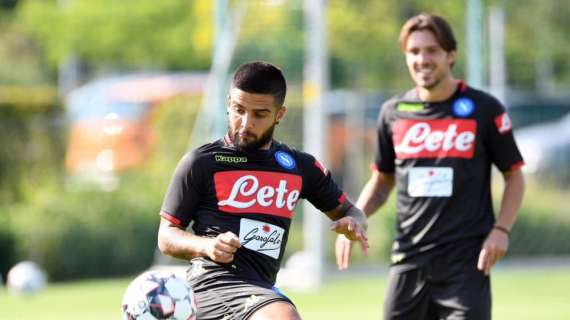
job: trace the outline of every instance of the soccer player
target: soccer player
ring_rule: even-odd
[[[198,308],[198,319],[301,319],[292,302],[274,286],[287,241],[290,226],[298,200],[304,197],[333,220],[331,229],[361,244],[363,251],[369,246],[365,235],[366,216],[349,201],[333,180],[330,173],[319,161],[309,154],[294,149],[273,139],[273,130],[285,115],[286,83],[281,71],[276,67],[266,62],[252,62],[241,65],[234,74],[227,102],[229,125],[228,132],[223,138],[195,149],[183,157],[176,168],[162,206],[158,242],[160,250],[165,254],[190,261],[187,277],[195,292]],[[192,233],[185,230],[192,221]]]
[[[377,148],[371,177],[362,190],[356,205],[370,217],[384,203],[395,185],[397,196],[396,238],[393,245],[387,292],[384,307],[384,319],[491,319],[490,270],[507,251],[510,232],[521,204],[524,188],[524,180],[520,168],[524,162],[515,143],[508,115],[499,101],[490,95],[455,79],[452,74],[452,68],[456,60],[456,41],[448,23],[440,16],[421,14],[409,19],[402,28],[399,41],[408,68],[415,87],[383,103],[377,124]],[[500,209],[496,218],[492,207],[490,181],[492,164],[503,174],[505,183]],[[350,240],[338,235],[336,246],[337,263],[340,269],[347,268],[351,250]]]

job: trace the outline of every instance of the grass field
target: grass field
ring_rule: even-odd
[[[53,284],[40,294],[28,297],[9,296],[4,289],[0,290],[0,320],[64,320],[71,319],[94,320],[121,319],[120,303],[123,292],[131,279],[117,279],[115,280],[87,281],[64,284]],[[492,283],[494,299],[493,318],[498,319],[534,320],[538,319],[559,320],[570,319],[570,269],[566,268],[547,269],[543,268],[528,270],[517,268],[500,268],[494,272]],[[330,320],[353,319],[381,319],[381,307],[386,280],[384,273],[376,276],[361,276],[336,278],[328,282],[319,293],[304,293],[284,290],[286,294],[295,302],[304,319],[326,319]]]

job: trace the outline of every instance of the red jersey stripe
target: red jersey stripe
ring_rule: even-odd
[[[522,160],[518,162],[517,162],[511,166],[510,170],[513,171],[517,170],[524,166],[525,164],[526,163]]]
[[[341,196],[340,196],[338,200],[339,204],[341,204],[345,202],[347,198],[347,196],[345,192],[343,192]]]
[[[177,226],[182,226],[182,221],[177,218],[169,214],[164,211],[161,211],[160,214],[160,216],[164,218],[174,224],[179,225]]]

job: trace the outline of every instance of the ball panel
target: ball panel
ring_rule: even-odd
[[[186,299],[177,302],[175,310],[174,315],[173,317],[177,320],[190,320],[195,319],[195,309],[190,300]]]
[[[152,271],[148,271],[135,278],[128,287],[124,295],[122,304],[123,308],[124,319],[131,320],[153,320],[157,319],[184,320],[195,320],[196,308],[194,301],[193,291],[187,282],[171,273]]]
[[[165,286],[168,291],[168,292],[173,298],[178,300],[186,298],[189,294],[190,287],[189,286],[185,281],[178,278],[171,278],[166,281]]]

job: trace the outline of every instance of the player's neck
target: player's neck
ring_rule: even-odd
[[[442,81],[432,88],[425,88],[417,86],[416,89],[420,100],[428,102],[432,102],[445,101],[453,95],[457,89],[457,83],[453,77],[450,74],[447,78],[442,79]]]
[[[260,147],[259,150],[268,150],[270,149],[272,145],[273,139],[271,139],[268,143]]]

